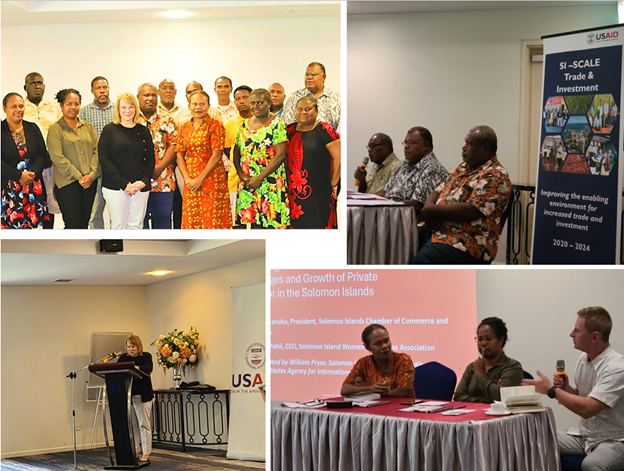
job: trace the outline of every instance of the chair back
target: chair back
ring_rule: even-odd
[[[531,375],[531,374],[524,370],[523,371],[523,378],[526,379],[531,379],[531,380],[535,378]]]
[[[510,198],[508,202],[507,206],[501,218],[500,224],[501,230],[502,231],[505,226],[505,224],[509,217],[512,212],[512,209],[515,198],[514,190],[512,188]]]
[[[452,400],[457,381],[457,375],[453,370],[437,362],[432,361],[415,368],[414,387],[416,398],[422,399],[441,400],[449,401]]]

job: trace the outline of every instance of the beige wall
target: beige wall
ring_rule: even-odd
[[[478,322],[487,317],[494,316],[502,318],[507,324],[509,332],[509,341],[505,348],[506,354],[522,363],[523,369],[535,376],[538,369],[552,379],[557,359],[564,359],[572,384],[575,365],[581,352],[574,349],[570,335],[577,317],[577,311],[587,306],[602,306],[611,314],[614,325],[610,340],[614,350],[624,354],[624,302],[622,291],[624,284],[624,270],[618,269],[593,270],[587,269],[564,269],[552,270],[530,269],[493,270],[477,270],[477,310]],[[558,429],[566,430],[579,424],[577,416],[544,395],[542,402],[554,409]]]
[[[199,367],[183,380],[195,380],[225,389],[231,388],[232,362],[232,316],[230,288],[265,281],[265,258],[259,258],[242,263],[151,285],[122,287],[102,286],[52,287],[44,286],[2,286],[2,336],[1,340],[2,366],[2,417],[1,443],[2,457],[72,450],[71,413],[71,381],[66,378],[74,361],[77,369],[88,363],[89,342],[91,331],[134,331],[142,338],[145,349],[155,355],[156,349],[148,345],[161,334],[175,329],[188,330],[191,325],[197,327],[203,347]],[[96,404],[84,402],[86,374],[82,372],[76,381],[76,423],[82,427],[77,436],[78,448],[88,448]],[[153,376],[154,388],[170,388],[173,384],[171,371],[165,375],[156,369]],[[102,446],[104,442],[101,426],[98,422],[93,445]]]
[[[144,339],[149,338],[147,301],[147,289],[143,287],[85,286],[67,287],[45,286],[3,286],[1,291],[2,327],[1,350],[2,406],[1,443],[2,457],[66,450],[72,449],[71,402],[71,380],[66,377],[75,362],[77,370],[88,363],[91,331],[134,331]],[[85,403],[87,372],[83,370],[76,379],[76,423],[82,427],[77,434],[77,444],[81,447],[89,446],[95,409],[95,403]],[[94,443],[103,444],[101,421],[97,427]]]
[[[23,87],[25,74],[36,71],[43,75],[46,86],[45,98],[51,101],[60,89],[71,87],[80,90],[84,104],[94,101],[89,84],[95,76],[102,75],[108,79],[111,87],[110,95],[113,100],[123,91],[135,94],[139,85],[147,81],[157,84],[165,78],[171,78],[177,85],[177,101],[184,106],[187,102],[183,91],[191,80],[199,81],[210,94],[212,104],[216,103],[216,95],[213,90],[215,79],[222,75],[231,77],[234,87],[245,84],[253,88],[268,87],[275,81],[282,83],[288,95],[304,86],[304,72],[308,63],[319,60],[327,69],[327,87],[340,91],[340,16],[316,16],[306,18],[245,18],[214,20],[186,20],[172,21],[6,26],[2,26],[2,95],[14,91],[24,95]],[[258,41],[264,45],[264,53],[248,53]],[[36,50],[37,54],[24,54],[19,51]]]
[[[265,258],[258,258],[250,261],[173,280],[155,284],[148,286],[148,306],[150,339],[154,340],[161,334],[166,334],[174,329],[187,331],[191,326],[196,326],[200,334],[200,342],[203,347],[200,352],[200,362],[195,370],[190,370],[182,381],[196,381],[213,385],[219,389],[230,389],[232,370],[232,302],[230,288],[263,282],[265,278]],[[152,380],[155,389],[173,387],[172,373],[170,369],[166,374],[155,370]],[[149,351],[155,354],[156,349],[151,346]]]

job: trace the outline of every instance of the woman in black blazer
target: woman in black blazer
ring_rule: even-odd
[[[44,221],[49,222],[50,218],[47,207],[46,191],[41,177],[43,169],[49,165],[49,157],[42,134],[37,125],[23,120],[24,108],[24,101],[20,95],[14,92],[6,95],[3,100],[3,107],[6,117],[1,123],[2,199],[1,228],[34,228],[43,227]]]
[[[150,376],[153,370],[152,355],[148,352],[144,352],[142,341],[138,335],[132,334],[126,338],[126,346],[128,353],[119,356],[118,362],[133,362],[136,369],[144,373],[141,380],[133,379],[132,386],[132,402],[134,413],[132,417],[136,453],[141,462],[148,462],[152,447],[152,436],[151,419],[153,399],[154,395]],[[142,456],[139,455],[142,447]],[[140,428],[140,438],[138,431]]]

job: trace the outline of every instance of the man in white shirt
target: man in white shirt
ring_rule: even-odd
[[[214,90],[217,95],[218,101],[216,108],[221,112],[223,123],[227,123],[228,120],[236,117],[237,112],[235,104],[229,99],[232,92],[232,83],[230,78],[223,76],[220,77],[215,80],[215,86]]]
[[[573,330],[570,334],[575,348],[584,352],[577,361],[574,378],[577,388],[571,388],[567,374],[555,374],[552,382],[538,370],[539,380],[524,380],[522,385],[534,385],[537,392],[558,400],[560,404],[581,417],[578,428],[566,432],[558,431],[559,449],[563,455],[586,455],[582,464],[583,471],[618,471],[624,468],[624,356],[614,350],[609,343],[609,338],[612,328],[612,320],[608,312],[602,307],[589,307],[580,310]]]

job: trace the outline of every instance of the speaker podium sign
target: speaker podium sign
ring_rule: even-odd
[[[621,109],[624,24],[596,29],[544,37],[544,67],[540,139],[531,258],[532,264],[620,264],[622,170],[621,159],[623,151]]]

